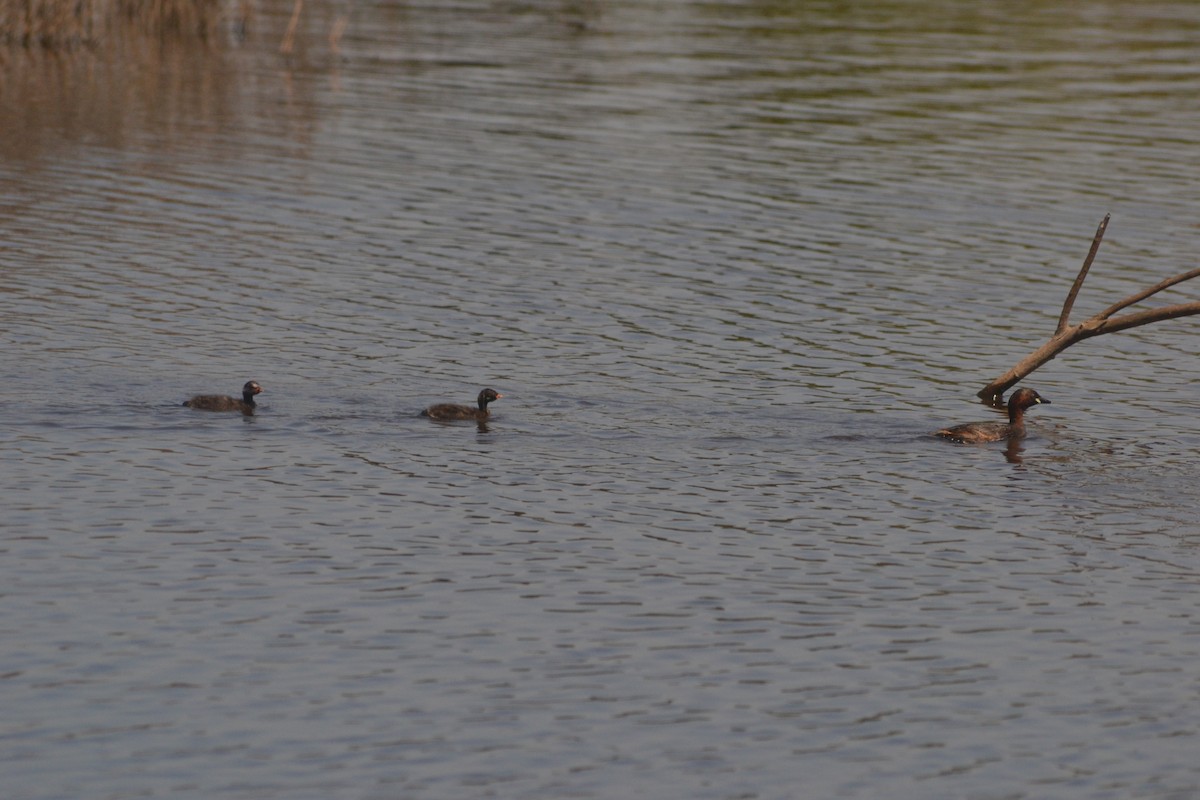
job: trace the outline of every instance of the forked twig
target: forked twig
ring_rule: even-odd
[[[1188,302],[1116,316],[1112,315],[1165,289],[1200,275],[1199,268],[1166,279],[1152,286],[1128,296],[1077,325],[1069,325],[1069,318],[1076,298],[1095,258],[1110,217],[1106,215],[1098,228],[1088,255],[1066,298],[1053,336],[1009,370],[983,388],[976,396],[996,406],[1001,402],[1004,392],[1074,343],[1103,334],[1116,332],[1160,321],[1200,314],[1200,302]]]

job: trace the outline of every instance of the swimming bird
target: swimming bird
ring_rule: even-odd
[[[490,413],[488,409],[489,403],[504,396],[492,389],[486,387],[478,395],[476,408],[470,406],[447,403],[430,406],[422,411],[421,415],[436,420],[473,420],[482,421],[488,419]]]
[[[937,431],[935,435],[960,443],[972,443],[993,442],[1023,436],[1025,432],[1024,415],[1026,410],[1036,404],[1049,404],[1050,401],[1042,397],[1033,389],[1022,388],[1012,394],[1007,404],[1009,423],[989,422],[969,423],[955,426]]]
[[[264,390],[256,381],[249,381],[243,385],[243,395],[241,399],[223,395],[197,395],[181,404],[194,409],[222,412],[233,411],[239,411],[245,414],[252,414],[257,405],[253,397]]]

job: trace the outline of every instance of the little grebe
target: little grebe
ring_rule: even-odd
[[[477,399],[477,408],[464,405],[448,404],[439,404],[431,406],[422,411],[421,415],[437,420],[485,420],[489,417],[488,404],[504,396],[489,388],[488,388],[481,391]]]
[[[229,411],[239,411],[245,414],[252,414],[257,405],[253,397],[264,390],[256,381],[249,381],[244,385],[242,399],[221,395],[199,395],[184,401],[182,405],[195,409],[224,412]]]
[[[1043,398],[1033,389],[1022,388],[1011,395],[1007,405],[1009,419],[1009,423],[993,422],[971,423],[955,426],[937,431],[936,435],[960,443],[972,443],[993,442],[1023,436],[1025,432],[1024,417],[1025,410],[1037,404],[1050,404],[1049,400]]]

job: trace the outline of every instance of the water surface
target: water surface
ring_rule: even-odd
[[[627,3],[355,5],[335,52],[327,40],[337,12],[314,9],[292,56],[277,52],[286,18],[260,13],[246,37],[210,47],[137,43],[56,57],[11,51],[0,81],[0,273],[2,457],[2,762],[8,798],[391,798],[1190,797],[1196,793],[1198,604],[1194,322],[1183,320],[1080,343],[1028,379],[1053,404],[1033,410],[1028,439],[1012,448],[951,446],[927,435],[947,423],[990,418],[973,394],[1048,336],[1100,218],[1114,216],[1075,319],[1195,263],[1200,23],[1189,3],[978,6],[957,4]],[[505,394],[488,425],[433,423],[416,415],[429,402],[470,401],[485,384]],[[207,414],[179,406],[194,392],[233,392],[251,377],[266,387],[255,416]]]

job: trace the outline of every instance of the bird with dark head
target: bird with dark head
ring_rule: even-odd
[[[236,411],[246,414],[252,414],[257,405],[253,397],[264,390],[256,381],[249,381],[243,385],[242,399],[223,395],[197,395],[181,404],[194,409],[223,412]]]
[[[1022,388],[1012,394],[1007,404],[1009,423],[993,422],[968,423],[936,431],[937,436],[959,443],[976,443],[993,442],[1021,437],[1025,434],[1024,414],[1027,409],[1037,404],[1049,404],[1050,401],[1042,397],[1033,389]]]
[[[492,389],[486,388],[479,393],[477,400],[477,407],[447,403],[430,406],[422,411],[421,415],[436,420],[471,420],[482,421],[488,419],[490,415],[488,404],[504,396]]]

